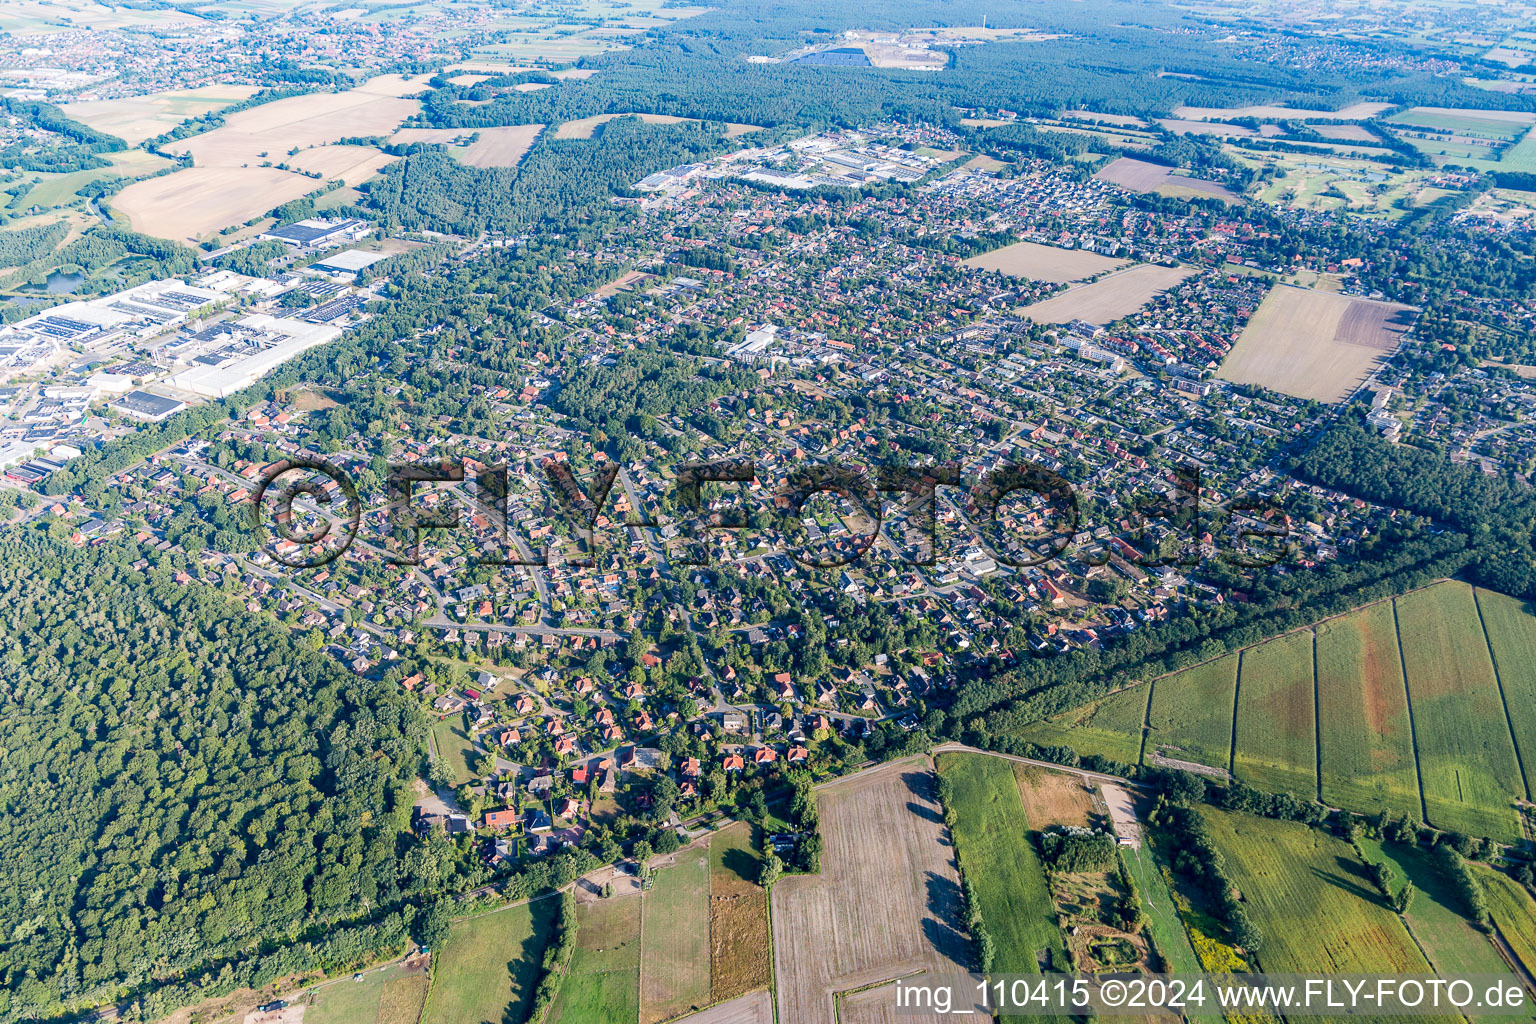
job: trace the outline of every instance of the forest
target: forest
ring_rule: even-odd
[[[0,961],[10,1016],[42,1015],[87,998],[101,1000],[221,957],[352,918],[363,905],[394,902],[421,883],[395,851],[411,810],[410,781],[420,772],[424,739],[419,713],[397,689],[353,675],[269,617],[248,615],[234,587],[178,586],[162,557],[134,569],[142,554],[133,544],[82,550],[69,543],[67,522],[0,536],[0,664],[6,753],[0,775],[7,813],[0,821],[0,911],[10,928]]]
[[[1090,5],[1054,0],[1004,11],[973,1],[950,3],[928,0],[890,11],[844,2],[805,7],[751,0],[652,31],[652,45],[583,60],[600,75],[532,93],[502,92],[491,83],[438,89],[428,97],[422,123],[455,127],[556,123],[603,113],[646,112],[775,126],[783,124],[856,126],[884,117],[954,124],[957,107],[1003,108],[1042,115],[1083,106],[1106,113],[1166,115],[1177,105],[1224,106],[1277,101],[1338,110],[1367,94],[1381,94],[1401,103],[1485,107],[1513,102],[1530,110],[1536,98],[1491,94],[1427,72],[1392,71],[1388,60],[1344,71],[1302,66],[1277,67],[1267,60],[1212,45],[1231,30],[1171,6],[1115,0]],[[951,48],[950,68],[940,74],[795,64],[748,64],[743,56],[774,55],[849,28],[896,30],[925,25],[980,25],[984,16],[995,27],[1031,28],[1058,38]],[[1031,83],[1027,95],[1016,88],[1019,81]],[[470,107],[462,99],[490,101]]]

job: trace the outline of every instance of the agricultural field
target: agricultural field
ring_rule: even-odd
[[[1319,124],[1311,126],[1312,130],[1325,138],[1337,141],[1350,142],[1376,143],[1380,141],[1375,134],[1363,126],[1350,124],[1334,125]]]
[[[1075,775],[1020,763],[1011,763],[1019,790],[1025,818],[1039,827],[1051,824],[1078,826],[1088,826],[1099,811],[1097,798],[1092,784]]]
[[[714,834],[710,841],[710,998],[715,1001],[729,1000],[750,990],[768,987],[771,970],[766,892],[756,883],[762,860],[753,844],[753,827],[746,823],[739,823]]]
[[[1217,183],[1176,173],[1168,166],[1121,156],[1094,174],[1096,179],[1139,192],[1154,192],[1166,188],[1176,188],[1200,195],[1232,199],[1237,198],[1229,189]]]
[[[817,791],[824,847],[821,876],[786,876],[772,891],[772,923],[779,1020],[807,1024],[834,1024],[834,994],[903,976],[921,970],[956,973],[971,967],[970,937],[960,930],[960,888],[935,793],[935,779],[925,762],[908,759],[842,779]],[[1010,772],[1008,789],[1017,799]]]
[[[1155,264],[1139,264],[1107,275],[1091,283],[1076,286],[1042,301],[1022,308],[1021,313],[1040,323],[1063,324],[1077,318],[1096,325],[1108,324],[1138,310],[1156,295],[1174,286],[1196,272],[1191,268],[1180,266],[1169,267]]]
[[[66,115],[95,129],[122,139],[131,146],[170,130],[188,120],[247,99],[258,90],[254,85],[219,84],[195,89],[169,91],[141,96],[70,103],[60,107]]]
[[[1434,861],[1432,853],[1417,847],[1362,839],[1359,846],[1368,862],[1387,864],[1392,874],[1391,891],[1397,893],[1406,882],[1411,882],[1417,892],[1403,920],[1436,972],[1443,974],[1510,974],[1509,969],[1488,936],[1474,927],[1466,918],[1458,895]]]
[[[1020,737],[1041,746],[1066,745],[1085,755],[1096,754],[1129,764],[1140,762],[1143,726],[1152,686],[1142,685],[1120,691],[1094,703],[1045,721],[1030,724],[1020,731]]]
[[[455,922],[442,949],[433,951],[433,985],[421,1024],[459,1024],[482,1021],[521,1020],[524,1013],[523,1000],[530,998],[538,981],[543,955],[560,904],[557,898],[546,898]]]
[[[1483,884],[1493,922],[1514,956],[1527,972],[1536,972],[1536,902],[1520,884],[1503,873],[1483,865],[1475,864],[1471,867]]]
[[[675,124],[693,121],[698,119],[669,115],[662,115],[647,113],[611,113],[565,122],[559,126],[553,136],[557,139],[581,139],[592,138],[597,128],[616,118],[628,116],[638,117],[646,123],[663,124]],[[760,130],[760,126],[740,123],[726,123],[726,136],[732,138],[755,131]]]
[[[1316,755],[1317,720],[1314,697],[1313,633],[1309,630],[1283,636],[1241,652],[1234,738],[1233,770],[1237,778],[1269,792],[1289,792],[1305,799],[1317,796]]]
[[[1286,107],[1271,105],[1257,105],[1229,108],[1219,108],[1180,106],[1172,112],[1174,118],[1192,120],[1254,118],[1260,120],[1279,120],[1294,119],[1313,120],[1332,119],[1344,121],[1366,120],[1390,108],[1393,104],[1381,102],[1359,102],[1334,111]]]
[[[1520,111],[1416,107],[1385,119],[1397,135],[1440,164],[1451,163],[1469,165],[1481,170],[1530,171],[1536,168],[1536,139],[1532,127],[1536,122],[1536,114]]]
[[[1064,954],[1064,941],[1055,921],[1053,903],[1042,864],[1027,836],[1032,823],[1026,816],[1012,761],[980,754],[945,753],[938,756],[938,771],[950,783],[955,821],[954,838],[959,861],[980,902],[984,921],[996,944],[995,970],[1000,973],[1034,973]]]
[[[1513,802],[1526,795],[1501,697],[1470,587],[1458,582],[1447,582],[1407,595],[1395,602],[1413,720],[1424,800],[1429,821],[1437,826],[1510,841],[1520,838]]]
[[[548,1024],[633,1024],[638,1019],[639,1004],[641,896],[630,894],[577,903],[578,930],[575,950],[567,976],[549,1014]]]
[[[1526,789],[1531,791],[1536,764],[1536,618],[1527,602],[1480,588],[1473,592],[1504,699],[1517,749],[1521,752]]]
[[[483,128],[478,130],[478,138],[461,152],[454,153],[461,162],[473,167],[516,167],[537,138],[544,126],[535,125]]]
[[[392,159],[368,147],[334,146],[342,137],[387,135],[420,107],[410,95],[425,87],[422,76],[381,75],[345,92],[309,94],[281,99],[231,114],[221,128],[169,144],[168,151],[190,154],[195,166],[129,185],[113,199],[112,208],[127,217],[134,229],[161,237],[194,241],[258,216],[275,207],[323,187],[326,181],[341,179],[351,187],[368,179]],[[286,162],[293,172],[276,167]],[[314,179],[300,170],[321,175]]]
[[[1263,970],[1270,972],[1429,974],[1430,967],[1397,916],[1376,892],[1363,862],[1347,842],[1301,824],[1202,808],[1216,843],[1225,856],[1226,867],[1264,941],[1259,957]]]
[[[996,271],[1005,275],[1055,283],[1069,283],[1096,276],[1128,265],[1130,261],[1108,257],[1084,250],[1063,248],[1022,241],[966,259],[964,265],[980,269]]]
[[[693,847],[680,852],[671,866],[657,870],[653,887],[641,895],[639,1024],[654,1024],[710,1003],[710,856],[705,847]]]
[[[1270,290],[1217,373],[1224,380],[1258,385],[1296,397],[1325,402],[1338,402],[1354,392],[1379,363],[1396,349],[1410,322],[1409,307],[1281,285]]]
[[[718,1004],[682,1019],[681,1024],[774,1024],[772,998],[768,991],[758,991]]]
[[[1336,807],[1381,808],[1422,820],[1415,756],[1392,603],[1383,601],[1348,616],[1322,624],[1317,628],[1316,657],[1322,801]]]
[[[408,967],[397,963],[366,971],[356,980],[344,979],[320,986],[308,995],[304,1015],[306,1024],[417,1024],[428,992],[428,975],[423,966]]]
[[[1190,761],[1225,771],[1230,764],[1232,723],[1239,656],[1233,654],[1154,681],[1148,713],[1150,728],[1145,749],[1149,761],[1154,761],[1153,755],[1175,761]]]

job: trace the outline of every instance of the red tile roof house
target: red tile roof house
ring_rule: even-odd
[[[499,810],[485,813],[482,826],[487,829],[498,830],[511,827],[517,823],[519,815],[517,810]]]

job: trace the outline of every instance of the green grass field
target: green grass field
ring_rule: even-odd
[[[468,782],[475,777],[469,763],[478,756],[469,737],[467,717],[462,714],[448,716],[433,725],[432,732],[438,755],[447,765],[453,776],[455,786]]]
[[[961,870],[975,889],[985,923],[997,946],[993,969],[999,973],[1039,973],[1041,955],[1047,951],[1060,964],[1066,948],[1055,922],[1055,914],[1043,867],[1027,835],[1029,828],[1011,762],[983,755],[945,753],[938,758],[939,771],[951,786],[951,801],[955,819],[954,837]]]
[[[1019,737],[1042,746],[1067,745],[1082,755],[1096,754],[1129,764],[1138,763],[1141,752],[1142,728],[1151,687],[1143,685],[1120,691],[1102,700],[1049,720],[1030,724],[1020,731]]]
[[[447,942],[433,956],[434,978],[422,1024],[478,1024],[482,1021],[521,1021],[524,1013],[523,1000],[530,998],[539,978],[543,955],[560,902],[551,897],[453,923]]]
[[[406,971],[397,963],[364,972],[358,982],[347,979],[326,985],[313,993],[303,1019],[312,1024],[417,1024],[427,992],[428,978],[423,970]]]
[[[1521,885],[1503,873],[1483,865],[1472,865],[1474,871],[1484,885],[1493,922],[1519,962],[1530,972],[1536,972],[1536,902]]]
[[[1412,881],[1417,892],[1403,919],[1437,974],[1496,974],[1513,975],[1488,936],[1474,927],[1463,915],[1458,897],[1426,850],[1401,844],[1383,844],[1363,838],[1360,845],[1368,862],[1388,864],[1393,873],[1392,892],[1399,892],[1405,882]]]
[[[1154,681],[1149,708],[1150,731],[1146,744],[1147,753],[1159,752],[1169,757],[1196,762],[1224,769],[1229,767],[1233,705],[1239,657],[1235,654]]]
[[[693,1008],[708,1005],[710,992],[709,857],[707,849],[695,848],[679,853],[676,863],[657,872],[654,886],[641,897],[642,918],[639,999],[641,1024],[668,1019]]]
[[[630,894],[578,905],[577,916],[578,924],[577,945],[569,971],[547,1020],[547,1024],[635,1024],[639,1013],[639,986],[641,898]]]
[[[1406,695],[1391,602],[1383,602],[1318,627],[1316,646],[1322,799],[1331,806],[1385,809],[1423,819]]]
[[[1150,843],[1144,842],[1140,849],[1121,848],[1120,854],[1139,891],[1148,920],[1147,927],[1163,963],[1157,970],[1181,975],[1201,973],[1205,970],[1192,946],[1164,871],[1166,867],[1159,859]],[[1188,1024],[1220,1024],[1223,1019],[1219,1012],[1204,1015],[1187,1011]]]
[[[1536,758],[1536,618],[1528,609],[1527,602],[1491,591],[1477,589],[1474,595],[1491,651],[1518,750],[1521,754],[1527,791],[1535,790]]]
[[[1469,585],[1450,581],[1403,597],[1395,603],[1409,689],[1425,803],[1430,822],[1440,827],[1511,841],[1521,838],[1512,801],[1526,795],[1487,646]]]
[[[1269,792],[1289,792],[1306,799],[1316,797],[1316,718],[1314,706],[1313,641],[1311,630],[1293,633],[1243,651],[1238,686],[1233,766],[1236,777]]]
[[[1264,971],[1320,973],[1427,974],[1431,969],[1399,919],[1373,887],[1364,864],[1349,843],[1300,824],[1202,808],[1226,861],[1226,866],[1264,940],[1259,959]]]

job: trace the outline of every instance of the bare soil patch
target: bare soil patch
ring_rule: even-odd
[[[758,991],[721,1003],[681,1019],[676,1024],[773,1024],[771,995],[766,991]]]

